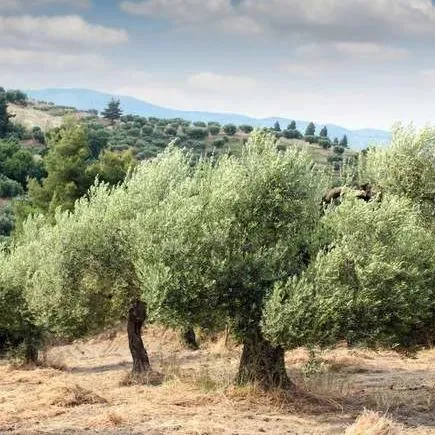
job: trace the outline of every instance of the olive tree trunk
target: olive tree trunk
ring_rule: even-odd
[[[36,365],[38,361],[39,347],[40,347],[42,338],[40,329],[32,323],[28,321],[25,321],[23,326],[23,337],[24,355],[25,363],[31,365]]]
[[[129,346],[133,361],[132,373],[143,373],[151,370],[151,368],[146,350],[143,343],[141,335],[142,326],[147,317],[145,304],[139,300],[134,301],[129,310],[127,329],[128,334]]]
[[[294,385],[289,378],[286,371],[284,357],[284,349],[280,346],[273,346],[269,341],[265,339],[260,330],[247,336],[243,341],[243,349],[236,381],[240,385],[251,383],[256,385],[263,389],[268,390],[276,388],[285,389],[290,389]]]
[[[183,342],[189,349],[193,350],[197,350],[199,347],[196,340],[196,336],[193,327],[190,326],[185,328],[181,331],[181,338]]]

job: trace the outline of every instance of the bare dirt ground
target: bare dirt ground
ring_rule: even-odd
[[[159,385],[122,385],[131,367],[126,335],[122,332],[113,331],[92,339],[52,348],[46,355],[46,368],[28,369],[14,367],[5,361],[0,362],[0,433],[25,434],[65,434],[88,433],[115,434],[268,434],[435,434],[435,350],[422,351],[414,358],[403,358],[391,352],[376,353],[371,351],[340,348],[316,355],[318,359],[308,364],[309,354],[304,348],[287,353],[287,366],[291,377],[297,384],[297,390],[288,394],[262,393],[252,388],[236,388],[230,385],[236,371],[240,349],[236,346],[225,347],[223,338],[202,343],[200,351],[189,351],[182,347],[173,331],[152,327],[145,331],[144,338],[153,368],[164,375]],[[365,409],[378,411],[379,415],[367,412],[354,424],[358,417]]]

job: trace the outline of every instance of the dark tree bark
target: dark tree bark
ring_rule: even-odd
[[[36,365],[38,361],[38,349],[41,344],[41,332],[33,323],[25,321],[23,331],[23,337],[24,353],[25,363],[31,365]]]
[[[26,364],[36,364],[38,361],[38,350],[36,346],[32,343],[26,343],[25,346],[25,358]]]
[[[185,328],[184,328],[181,333],[181,337],[183,342],[189,349],[193,350],[197,350],[199,347],[196,340],[196,337],[194,329],[190,326]]]
[[[151,370],[151,369],[147,353],[144,346],[141,335],[142,326],[147,317],[146,312],[146,306],[141,300],[135,300],[129,310],[128,323],[127,328],[130,351],[133,359],[133,364],[132,373],[143,373]]]
[[[286,371],[284,357],[284,349],[280,346],[274,346],[265,338],[259,330],[244,339],[243,344],[243,349],[236,381],[239,384],[253,383],[263,389],[267,390],[275,388],[286,389],[290,389],[294,385],[289,378]]]

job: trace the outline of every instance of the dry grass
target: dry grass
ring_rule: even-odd
[[[144,385],[154,386],[161,385],[165,377],[160,373],[152,370],[147,372],[141,373],[134,373],[130,372],[126,374],[124,378],[120,382],[120,386]]]
[[[97,394],[78,385],[71,386],[66,386],[59,389],[57,396],[50,404],[63,407],[72,407],[89,404],[96,404],[107,403],[107,400],[103,398]]]
[[[435,411],[434,398],[435,376],[435,350],[422,352],[414,359],[403,358],[391,352],[378,353],[364,350],[350,350],[343,347],[315,354],[320,362],[318,369],[307,374],[304,369],[311,358],[307,349],[298,349],[287,353],[286,360],[289,374],[296,384],[296,388],[288,392],[266,392],[253,388],[233,387],[232,382],[237,371],[240,348],[232,341],[225,343],[224,337],[216,337],[209,341],[203,336],[200,351],[188,351],[181,345],[177,332],[154,327],[145,331],[144,339],[157,382],[150,379],[131,379],[131,366],[126,335],[118,330],[112,330],[91,339],[78,341],[68,345],[53,347],[47,352],[45,365],[31,370],[22,370],[0,362],[0,433],[84,433],[217,434],[252,434],[259,433],[282,434],[313,434],[376,433],[363,431],[369,415],[368,411],[354,424],[356,418],[366,409],[386,414],[403,427],[403,433],[424,434],[435,433]]]
[[[397,424],[389,418],[377,412],[371,411],[365,411],[356,421],[353,425],[348,428],[345,433],[347,435],[397,435],[403,433],[403,427]]]
[[[44,112],[36,110],[30,105],[26,106],[22,106],[13,104],[9,104],[9,111],[17,116],[13,117],[13,122],[19,123],[23,125],[28,129],[30,129],[34,126],[38,126],[45,131],[60,126],[63,121],[63,117],[56,117]]]
[[[61,126],[65,117],[61,116],[57,116],[47,112],[35,109],[33,103],[29,103],[27,106],[23,106],[14,104],[9,104],[9,112],[16,115],[11,121],[24,125],[27,129],[31,129],[35,126],[39,126],[44,131]],[[78,112],[68,116],[73,116],[78,119],[80,119],[87,116],[88,114],[82,112]]]

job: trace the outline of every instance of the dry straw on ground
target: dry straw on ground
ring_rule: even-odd
[[[403,427],[394,422],[394,421],[386,416],[374,411],[365,411],[356,421],[355,423],[346,430],[345,435],[398,435],[403,433]]]
[[[90,404],[98,404],[107,403],[107,400],[90,390],[84,388],[78,385],[70,386],[61,387],[58,392],[57,396],[50,404],[63,407],[72,407]]]
[[[158,375],[158,382],[129,382],[131,366],[127,337],[124,332],[110,331],[97,337],[51,348],[47,353],[45,366],[24,370],[0,361],[0,433],[22,434],[43,433],[74,433],[227,434],[344,434],[388,434],[402,433],[419,435],[435,433],[435,349],[422,352],[412,359],[402,357],[394,353],[353,350],[341,347],[331,351],[318,351],[315,357],[319,363],[314,364],[307,349],[298,349],[287,353],[286,360],[290,376],[296,384],[294,391],[266,393],[251,387],[235,387],[232,383],[237,371],[240,349],[233,341],[226,344],[224,336],[209,341],[203,336],[199,351],[186,350],[180,343],[178,334],[170,330],[150,326],[145,332],[144,338],[154,373]],[[365,408],[376,412],[366,412],[356,421]]]

